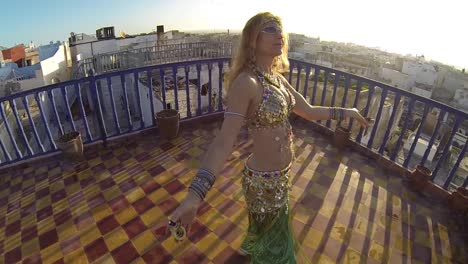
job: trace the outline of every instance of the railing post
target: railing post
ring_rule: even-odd
[[[92,96],[94,105],[98,115],[97,118],[100,131],[101,137],[103,141],[104,147],[107,147],[107,134],[103,116],[98,89],[97,91],[96,80],[94,74],[94,73],[91,69],[89,72],[90,89]]]

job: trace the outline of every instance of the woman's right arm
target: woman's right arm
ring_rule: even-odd
[[[208,171],[217,176],[224,166],[226,160],[233,150],[233,146],[241,128],[244,123],[250,103],[256,94],[256,87],[255,80],[243,72],[231,85],[228,91],[226,104],[228,111],[235,114],[226,114],[221,128],[217,134],[214,140],[210,145],[201,163],[201,168]],[[190,188],[188,194],[179,207],[175,210],[170,219],[175,222],[180,221],[182,225],[189,227],[193,221],[198,207],[201,202],[200,195],[195,192]]]

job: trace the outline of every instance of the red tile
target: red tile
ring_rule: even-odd
[[[64,189],[63,189],[61,190],[60,190],[56,192],[51,195],[51,199],[52,203],[54,203],[61,200],[66,197],[66,193]]]
[[[85,246],[84,250],[88,258],[89,262],[92,262],[108,252],[109,251],[103,239],[104,238],[100,238]]]
[[[123,228],[129,237],[131,239],[145,230],[146,230],[146,226],[142,220],[138,217],[137,217],[132,220],[124,225]]]
[[[151,200],[146,197],[144,197],[133,203],[133,206],[138,213],[141,214],[145,212],[151,208],[155,206],[155,205]]]
[[[51,245],[57,242],[58,241],[58,237],[57,233],[55,229],[53,229],[39,236],[39,240],[40,248],[41,250],[46,248]]]
[[[105,203],[106,201],[102,193],[100,193],[94,197],[88,200],[88,205],[90,209],[93,209]]]
[[[20,232],[21,226],[21,221],[19,220],[16,221],[6,226],[5,231],[5,235],[8,236],[6,237],[11,236],[19,232]]]
[[[128,180],[119,184],[119,187],[122,192],[122,193],[126,193],[137,186],[136,182],[131,179],[128,179]]]
[[[58,260],[54,262],[52,263],[54,264],[65,264],[64,259],[62,258]]]
[[[7,213],[12,213],[10,212],[15,211],[20,208],[20,200],[15,200],[17,201],[14,201],[9,204],[8,205],[7,209]]]
[[[234,201],[230,199],[225,199],[225,200],[218,204],[216,207],[220,212],[229,217],[231,217],[237,213],[243,208]]]
[[[36,215],[38,223],[40,221],[41,221],[46,218],[52,215],[53,213],[52,207],[50,206],[48,206],[38,211]]]
[[[245,264],[249,263],[249,257],[240,255],[237,251],[228,246],[216,256],[212,261],[216,264]]]
[[[169,194],[173,195],[177,193],[186,189],[186,188],[181,182],[176,179],[176,180],[171,181],[171,182],[164,185],[164,187],[168,192]]]
[[[90,212],[88,211],[82,214],[74,219],[74,222],[78,230],[79,230],[85,227],[93,222],[94,220]]]
[[[38,236],[37,231],[37,226],[35,225],[24,229],[21,231],[22,243],[24,243]]]
[[[195,247],[190,247],[180,256],[176,259],[179,264],[205,263],[206,263],[210,262],[206,255],[199,250]]]
[[[166,169],[160,165],[156,165],[156,166],[149,169],[148,171],[152,177],[156,176],[165,171]]]
[[[115,219],[114,215],[111,215],[101,220],[97,223],[97,225],[102,235],[105,235],[110,232],[116,228],[120,225],[116,219]]]
[[[47,187],[44,188],[36,192],[36,200],[38,200],[49,194],[49,188]]]
[[[203,214],[208,211],[213,207],[210,204],[205,201],[203,201],[200,205],[198,209],[197,214],[199,216],[203,215]]]
[[[64,185],[67,186],[72,184],[78,182],[78,178],[76,174],[74,174],[64,179]]]
[[[114,180],[110,177],[108,178],[107,178],[103,180],[98,183],[100,187],[101,190],[105,190],[115,185],[116,184]]]
[[[221,225],[217,227],[214,231],[219,237],[229,243],[231,243],[236,239],[243,234],[242,230],[241,230],[234,224],[230,221],[229,220],[225,220]]]
[[[202,224],[197,220],[195,220],[192,224],[187,238],[195,244],[196,243],[205,237],[210,231],[206,226]]]
[[[161,187],[161,186],[152,179],[151,179],[147,181],[140,186],[146,194],[150,194],[151,193],[155,190]]]
[[[125,197],[126,196],[121,195],[109,201],[109,204],[112,209],[114,213],[120,211],[125,208],[127,208],[130,204]]]
[[[81,244],[80,240],[78,235],[75,235],[62,241],[60,244],[62,251],[63,255],[66,255],[76,250],[77,249],[82,247]]]
[[[7,263],[15,263],[21,260],[22,258],[22,253],[21,246],[18,247],[6,253],[4,259],[6,264]]]
[[[164,213],[165,215],[169,215],[176,209],[179,204],[174,198],[170,197],[158,205]]]
[[[22,263],[25,264],[41,264],[42,262],[40,253],[36,253],[36,254],[30,256],[24,259]]]
[[[112,255],[114,259],[117,264],[125,264],[129,263],[138,257],[139,255],[137,251],[134,247],[130,241],[112,251]]]
[[[145,253],[142,257],[145,262],[149,264],[161,264],[165,264],[171,262],[173,258],[160,244],[158,244]]]
[[[20,212],[21,217],[25,217],[31,214],[35,214],[36,212],[36,205],[34,202],[22,208],[21,209],[21,214]],[[0,222],[0,226],[1,228],[1,224]]]
[[[67,208],[58,213],[54,215],[54,218],[56,226],[59,226],[68,221],[72,219],[73,217],[69,209]]]

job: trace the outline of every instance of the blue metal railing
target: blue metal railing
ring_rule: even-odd
[[[350,120],[347,126],[352,132],[351,140],[379,155],[384,157],[410,170],[420,163],[433,171],[432,180],[437,184],[446,189],[452,189],[457,186],[467,187],[468,180],[463,169],[459,167],[466,155],[467,139],[459,149],[453,144],[455,135],[460,127],[468,128],[468,113],[459,110],[444,104],[374,80],[351,74],[338,70],[291,59],[290,63],[289,80],[295,89],[303,95],[310,104],[326,106],[357,107],[363,115],[376,119],[374,125],[366,131]],[[318,121],[314,123],[332,131],[336,128],[337,123],[330,120],[326,122]],[[410,129],[411,123],[420,119],[420,126]],[[457,171],[460,172],[457,178]]]
[[[90,72],[88,77],[34,89],[9,96],[0,99],[0,167],[9,164],[58,151],[54,140],[67,131],[81,131],[85,144],[108,139],[155,127],[154,114],[163,109],[174,108],[179,110],[182,120],[195,118],[223,110],[222,98],[224,70],[228,68],[229,58],[220,58],[149,66],[96,75]],[[433,181],[446,189],[456,186],[467,186],[468,180],[457,176],[457,172],[465,157],[467,146],[466,140],[459,150],[452,144],[458,128],[467,125],[468,114],[441,103],[380,82],[333,69],[292,59],[288,79],[295,88],[313,105],[355,107],[376,120],[374,125],[366,132],[354,122],[347,123],[352,132],[352,140],[376,153],[408,169],[422,163],[433,171]],[[317,122],[317,124],[331,131],[337,126],[336,121]],[[431,119],[434,124],[429,132],[424,128]],[[420,120],[420,126],[414,126],[415,120]],[[429,118],[436,111],[435,118]]]
[[[19,93],[0,99],[0,167],[58,151],[55,142],[60,136],[69,131],[80,131],[84,144],[107,140],[119,136],[155,127],[154,114],[159,111],[170,107],[179,110],[183,120],[223,111],[221,100],[224,69],[229,62],[230,58],[220,58],[150,66],[96,75],[90,70],[88,77],[43,87]],[[202,94],[201,85],[208,87],[207,93]],[[190,110],[196,109],[196,113]]]

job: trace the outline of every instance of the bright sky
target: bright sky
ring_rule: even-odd
[[[428,0],[302,0],[285,1],[281,0],[139,0],[132,1],[124,0],[78,0],[74,1],[34,0],[0,0],[0,46],[11,46],[32,41],[37,44],[45,44],[52,40],[67,40],[70,32],[94,34],[97,28],[110,25],[115,26],[116,33],[123,31],[132,34],[151,31],[161,24],[165,25],[165,30],[177,29],[182,31],[201,30],[210,30],[241,29],[250,17],[261,11],[269,11],[282,16],[286,31],[303,34],[323,39],[360,44],[402,54],[423,55],[428,59],[432,59],[448,64],[468,68],[468,24],[465,19],[468,8],[468,0],[446,0],[442,1]]]

